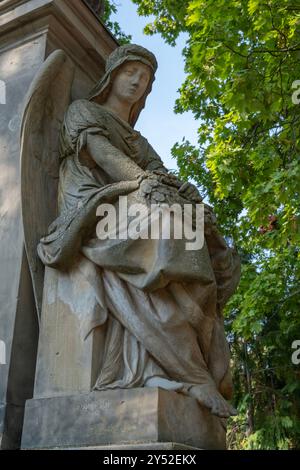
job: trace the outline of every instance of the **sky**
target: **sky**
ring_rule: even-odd
[[[151,17],[139,17],[136,11],[137,7],[129,0],[117,0],[118,8],[118,13],[111,18],[114,21],[118,21],[123,31],[132,36],[132,42],[145,47],[154,53],[158,61],[158,69],[152,92],[148,97],[146,107],[142,112],[135,128],[141,132],[147,139],[161,157],[166,167],[170,169],[177,169],[176,162],[171,155],[171,148],[177,142],[181,142],[184,137],[192,143],[196,144],[197,140],[197,124],[191,112],[180,114],[175,114],[173,110],[176,98],[179,96],[178,91],[185,78],[184,69],[184,61],[181,52],[185,44],[185,38],[183,34],[178,41],[176,47],[172,47],[166,44],[160,35],[146,36],[143,32],[144,26],[151,21]]]

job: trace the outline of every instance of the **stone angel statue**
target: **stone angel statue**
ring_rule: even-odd
[[[97,338],[98,367],[90,386],[90,390],[144,387],[159,387],[191,396],[215,415],[225,419],[236,412],[227,400],[231,397],[232,387],[229,366],[229,351],[224,332],[222,309],[239,282],[239,260],[235,251],[228,247],[218,231],[215,218],[210,208],[205,206],[205,242],[201,249],[186,251],[184,239],[108,238],[97,236],[97,208],[102,204],[111,204],[119,213],[121,196],[127,198],[128,207],[136,203],[179,204],[182,208],[203,202],[197,188],[169,173],[159,156],[145,138],[134,128],[151,90],[158,63],[152,52],[132,44],[119,47],[108,57],[105,73],[87,98],[68,103],[72,81],[72,67],[63,51],[57,51],[50,56],[31,88],[23,120],[22,135],[23,212],[26,247],[34,284],[38,309],[41,313],[41,334],[49,305],[54,316],[62,307],[77,325],[72,334],[77,337],[74,344],[83,344],[96,330],[102,332]],[[68,328],[63,320],[56,320],[56,334],[66,334]],[[67,353],[71,364],[77,346]],[[48,355],[47,347],[40,345],[40,354]],[[42,374],[44,378],[51,373],[44,367]],[[78,361],[72,365],[73,370],[79,367]],[[46,223],[51,224],[47,233]]]

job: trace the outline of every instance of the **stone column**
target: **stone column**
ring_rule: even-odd
[[[19,134],[23,101],[29,86],[37,71],[46,58],[53,50],[63,49],[75,64],[75,75],[72,92],[72,100],[84,97],[103,71],[104,61],[108,55],[117,45],[113,37],[83,1],[49,0],[1,0],[0,5],[0,448],[19,448],[21,439],[25,401],[33,396],[33,392],[38,334],[37,318],[30,274],[24,247],[21,213],[20,184],[20,159]]]

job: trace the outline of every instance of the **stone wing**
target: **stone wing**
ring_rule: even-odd
[[[56,50],[46,60],[32,82],[26,97],[21,128],[21,186],[22,212],[24,231],[25,246],[32,278],[36,304],[39,317],[41,312],[44,275],[44,267],[37,255],[37,245],[41,237],[47,233],[48,227],[57,215],[57,192],[59,173],[59,133],[64,114],[69,104],[72,84],[74,75],[74,66],[63,50]]]

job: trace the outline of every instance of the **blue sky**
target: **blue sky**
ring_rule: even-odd
[[[166,167],[170,169],[176,168],[176,162],[171,156],[171,148],[175,142],[180,142],[184,136],[192,143],[196,143],[197,139],[197,124],[193,117],[192,113],[176,114],[173,111],[175,101],[178,96],[178,90],[184,80],[184,60],[181,53],[185,43],[185,39],[183,35],[179,40],[176,47],[172,47],[164,43],[160,35],[147,36],[143,33],[143,29],[146,24],[150,22],[151,18],[139,17],[136,11],[136,6],[129,0],[118,0],[118,13],[112,17],[112,20],[117,20],[124,32],[132,35],[132,42],[136,43],[145,47],[152,51],[156,56],[159,66],[152,92],[149,96],[147,102],[146,107],[141,114],[139,120],[136,125],[136,129],[140,131],[149,141],[161,157]]]

